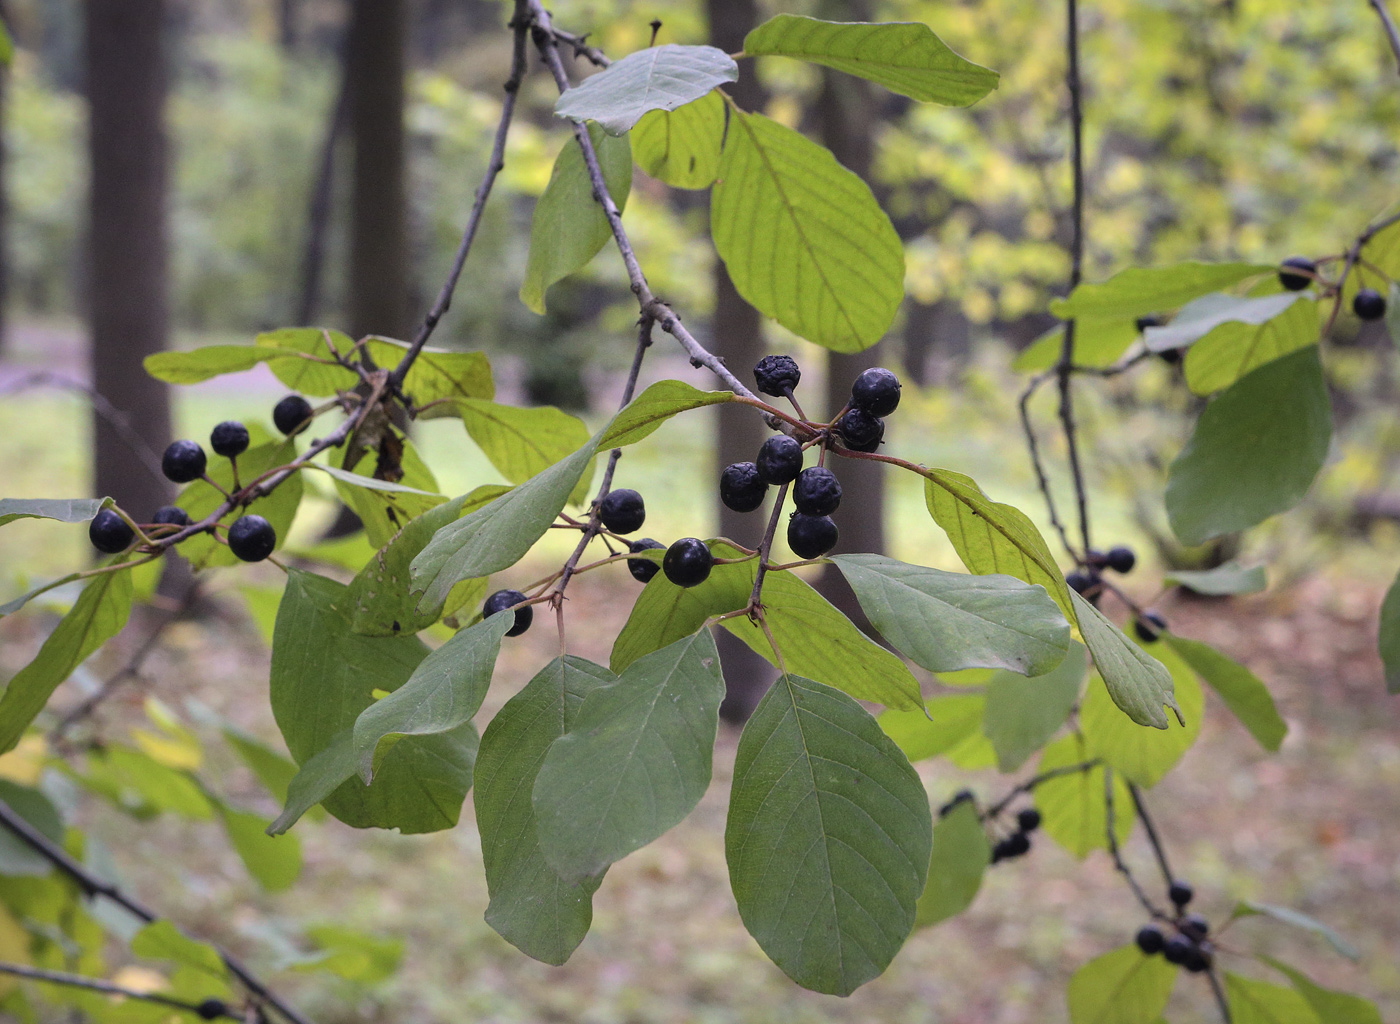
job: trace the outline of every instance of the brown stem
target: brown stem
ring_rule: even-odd
[[[103,980],[72,974],[9,963],[0,962],[0,973],[31,980],[77,988],[168,1006],[203,1016],[200,1005],[176,999],[153,992],[145,992],[125,987]],[[242,1015],[231,1012],[224,1012],[208,1019],[225,1018],[242,1021]]]
[[[761,592],[769,561],[773,542],[789,486],[786,482],[781,486],[776,498],[771,516],[759,548],[759,563],[753,588],[748,603],[749,612],[756,616],[761,614]]]

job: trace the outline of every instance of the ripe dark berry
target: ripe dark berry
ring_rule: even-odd
[[[599,507],[600,520],[603,526],[613,533],[622,534],[632,533],[641,528],[646,518],[644,501],[639,492],[631,489],[612,490],[605,496]]]
[[[1142,927],[1135,936],[1135,940],[1140,950],[1146,955],[1153,955],[1162,951],[1166,941],[1163,931],[1156,924],[1149,924]]]
[[[1165,941],[1162,952],[1168,962],[1178,965],[1184,965],[1191,956],[1194,945],[1189,939],[1181,935],[1173,935]]]
[[[839,535],[838,527],[830,517],[805,515],[801,513],[794,513],[790,519],[787,534],[788,545],[801,559],[813,559],[824,555],[836,545]]]
[[[812,467],[802,471],[797,478],[792,491],[794,503],[797,511],[809,516],[828,516],[839,507],[842,491],[840,483],[833,472],[823,467]]]
[[[1292,257],[1282,262],[1278,275],[1279,282],[1286,289],[1292,291],[1300,291],[1314,283],[1317,267],[1313,261],[1303,257]],[[1281,268],[1288,268],[1299,272],[1291,273],[1287,269]]]
[[[229,1015],[227,1005],[222,1001],[215,998],[210,998],[199,1003],[196,1009],[197,1015],[205,1020],[213,1020]]]
[[[192,440],[178,440],[171,443],[164,452],[162,459],[162,471],[169,480],[176,483],[186,483],[199,478],[204,474],[208,459],[202,447]]]
[[[178,506],[163,506],[152,516],[151,523],[161,525],[173,525],[181,527],[190,525],[191,521],[186,511]]]
[[[273,413],[274,425],[285,435],[290,436],[299,432],[310,419],[313,411],[309,402],[303,397],[297,394],[292,394],[282,399],[275,407]]]
[[[1042,819],[1041,813],[1034,807],[1022,809],[1017,815],[1017,820],[1020,830],[1024,832],[1031,832],[1038,828],[1041,823]]]
[[[767,355],[754,366],[754,375],[758,389],[762,393],[775,397],[783,397],[797,387],[801,377],[800,367],[792,357],[785,355]]]
[[[708,547],[700,539],[691,537],[678,540],[669,547],[663,559],[663,569],[667,578],[673,583],[682,587],[693,587],[705,581],[710,574],[713,564],[713,557]]]
[[[1067,574],[1065,578],[1068,586],[1077,593],[1082,594],[1094,587],[1100,582],[1098,574],[1079,571],[1074,571]]]
[[[892,372],[883,368],[874,367],[863,371],[852,384],[851,405],[874,417],[884,417],[896,410],[901,396],[901,387],[898,377]]]
[[[1192,973],[1200,973],[1209,969],[1213,960],[1213,953],[1209,943],[1198,943],[1192,945],[1188,954],[1182,965],[1188,971]]]
[[[519,591],[511,589],[504,589],[496,592],[488,597],[483,606],[483,618],[489,617],[527,600],[526,595]],[[533,619],[533,606],[526,606],[515,609],[513,623],[505,635],[509,637],[521,635],[529,629]]]
[[[1179,348],[1171,348],[1158,351],[1156,354],[1162,361],[1170,365],[1174,365],[1180,363],[1183,357],[1183,351]]]
[[[800,443],[793,438],[780,434],[767,439],[761,447],[756,460],[756,466],[759,476],[769,484],[778,485],[789,483],[796,478],[802,467],[803,452]]]
[[[1169,898],[1176,907],[1180,908],[1190,903],[1194,896],[1194,890],[1190,883],[1184,880],[1179,879],[1171,882],[1169,889]]]
[[[940,818],[944,817],[962,803],[975,800],[974,793],[969,789],[961,789],[947,802],[940,807],[938,813]]]
[[[645,559],[628,559],[626,563],[630,573],[639,582],[646,584],[660,571],[661,567],[658,563]],[[666,546],[651,538],[646,538],[629,543],[629,551],[634,553],[645,550],[662,550]]]
[[[1352,306],[1354,312],[1360,319],[1368,321],[1378,320],[1384,317],[1386,312],[1386,300],[1378,291],[1368,288],[1362,288],[1355,295]]]
[[[1106,556],[1106,563],[1108,567],[1121,574],[1125,574],[1131,571],[1136,563],[1135,553],[1131,548],[1124,546],[1118,546],[1109,550]]]
[[[1031,845],[1029,837],[1026,833],[1018,831],[1003,839],[994,845],[991,858],[995,862],[1006,859],[1013,859],[1024,855],[1029,852]]]
[[[90,541],[97,550],[110,554],[116,554],[126,550],[136,537],[130,525],[111,509],[104,508],[98,512],[90,524],[89,531]]]
[[[1154,315],[1150,315],[1137,318],[1135,322],[1135,328],[1140,333],[1151,327],[1158,327],[1163,326],[1163,321],[1161,317]]]
[[[248,448],[250,440],[248,430],[242,423],[235,421],[224,421],[213,427],[210,437],[211,447],[216,454],[230,458],[240,455]]]
[[[243,561],[256,562],[267,558],[276,547],[276,531],[265,518],[259,515],[244,515],[233,522],[228,531],[228,545],[234,555]]]
[[[1134,621],[1134,632],[1138,639],[1146,643],[1154,642],[1159,638],[1160,632],[1168,629],[1166,620],[1158,613],[1152,610],[1148,610],[1139,618]],[[1187,892],[1191,891],[1187,886]],[[1187,896],[1187,901],[1191,897]]]
[[[1086,565],[1097,568],[1107,565],[1108,559],[1108,555],[1097,549],[1087,549],[1084,560]]]
[[[852,408],[842,415],[834,427],[843,444],[852,450],[862,452],[874,452],[883,440],[884,424],[882,420],[859,408]]]
[[[1207,919],[1199,913],[1193,913],[1183,916],[1178,924],[1179,929],[1190,938],[1198,942],[1204,939],[1210,929]]]
[[[721,499],[727,507],[737,512],[748,512],[758,508],[762,503],[768,489],[768,485],[761,476],[755,463],[751,462],[742,462],[728,465],[721,474],[720,488]]]

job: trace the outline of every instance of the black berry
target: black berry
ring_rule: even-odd
[[[186,483],[199,478],[204,474],[208,459],[202,447],[192,440],[178,440],[171,443],[164,452],[162,459],[162,471],[169,480],[176,483]]]
[[[812,467],[802,471],[797,478],[792,493],[795,506],[798,512],[811,516],[828,516],[839,507],[842,491],[840,483],[833,472],[823,467]]]
[[[1024,855],[1029,852],[1031,845],[1029,837],[1026,833],[1018,831],[995,844],[992,851],[992,861],[995,862],[1006,859],[1013,859]]]
[[[1171,882],[1169,889],[1169,898],[1176,907],[1180,908],[1190,903],[1194,896],[1194,890],[1191,884],[1184,880],[1179,879]]]
[[[1135,322],[1135,328],[1140,333],[1151,327],[1158,327],[1163,326],[1163,321],[1161,317],[1154,315],[1150,315],[1137,318]]]
[[[789,483],[796,478],[802,467],[803,454],[801,444],[790,436],[780,434],[767,439],[761,447],[756,460],[756,466],[759,476],[767,483],[777,485]]]
[[[801,559],[812,559],[820,557],[829,551],[836,545],[839,535],[838,527],[828,515],[819,517],[795,513],[790,518],[787,534],[788,545]]]
[[[708,547],[700,539],[691,537],[678,540],[669,547],[663,559],[663,569],[667,578],[673,583],[682,587],[692,587],[704,582],[710,574],[713,564],[713,557]]]
[[[282,399],[275,407],[273,413],[274,425],[285,435],[290,436],[300,431],[311,417],[313,411],[309,402],[299,394],[292,394]]]
[[[1165,941],[1162,951],[1164,956],[1168,962],[1178,965],[1184,965],[1191,956],[1195,946],[1187,937],[1180,935],[1173,935]]]
[[[599,505],[599,515],[603,526],[613,533],[622,534],[632,533],[641,528],[646,518],[644,501],[639,492],[631,489],[610,490]]]
[[[173,525],[181,527],[190,525],[191,521],[186,511],[178,506],[163,506],[156,511],[151,520],[152,524],[165,525]]]
[[[768,486],[760,474],[756,464],[752,462],[742,462],[729,465],[722,472],[720,482],[720,497],[726,506],[736,512],[748,512],[758,508],[763,502]]]
[[[235,421],[224,421],[213,427],[210,437],[211,447],[216,454],[230,458],[240,455],[248,448],[250,440],[248,430],[242,423]]]
[[[630,573],[639,582],[646,584],[660,571],[661,567],[658,563],[645,559],[628,559],[626,563]],[[651,538],[646,538],[629,543],[629,551],[634,553],[645,550],[662,550],[666,546]]]
[[[1209,969],[1214,958],[1209,943],[1199,943],[1191,945],[1190,950],[1182,965],[1188,971],[1192,973],[1200,973]]]
[[[851,408],[836,423],[836,431],[844,445],[851,450],[862,452],[874,452],[883,440],[884,424],[882,420],[859,408]]]
[[[1109,550],[1106,556],[1106,563],[1108,567],[1121,574],[1125,574],[1131,571],[1136,563],[1135,553],[1131,548],[1124,546],[1118,546]]]
[[[1091,567],[1102,567],[1106,565],[1108,561],[1108,555],[1097,549],[1088,549],[1085,554],[1084,563]]]
[[[98,512],[90,524],[89,531],[90,541],[97,550],[110,554],[120,553],[128,548],[135,538],[135,533],[129,524],[113,510],[104,508]]]
[[[1017,813],[1017,820],[1020,830],[1024,832],[1031,832],[1038,828],[1042,820],[1041,814],[1037,809],[1032,807],[1023,809]]]
[[[1156,354],[1162,361],[1170,365],[1174,365],[1182,362],[1183,354],[1181,348],[1171,348],[1158,351]]]
[[[265,518],[259,515],[244,515],[233,522],[228,531],[228,546],[235,556],[244,561],[253,562],[261,561],[270,555],[276,546],[276,537],[275,530]]]
[[[483,618],[489,617],[527,600],[526,595],[519,591],[511,589],[504,589],[496,592],[488,597],[483,606]],[[507,631],[505,635],[509,637],[521,635],[529,629],[533,619],[533,607],[529,605],[515,609],[513,625]]]
[[[1178,924],[1179,929],[1190,938],[1198,942],[1204,939],[1208,933],[1209,927],[1207,919],[1199,913],[1194,913],[1183,916]]]
[[[851,405],[874,417],[884,417],[896,410],[901,396],[901,387],[898,377],[887,369],[875,367],[863,371],[852,384]]]
[[[1149,924],[1142,927],[1135,936],[1135,940],[1140,950],[1146,955],[1153,955],[1162,951],[1166,941],[1163,931],[1156,924]]]
[[[1068,586],[1077,593],[1082,594],[1099,584],[1100,580],[1097,574],[1079,571],[1074,571],[1067,574],[1065,578]]]
[[[1386,300],[1378,291],[1368,288],[1362,288],[1355,295],[1352,306],[1354,312],[1360,319],[1368,321],[1378,320],[1384,317],[1386,312]]]
[[[775,397],[783,397],[796,388],[801,378],[800,368],[792,357],[785,355],[767,355],[754,366],[754,376],[759,392]]]
[[[1168,628],[1166,620],[1158,613],[1152,610],[1146,610],[1143,615],[1134,621],[1134,632],[1138,639],[1146,643],[1155,642],[1159,637],[1160,633]],[[1190,892],[1189,885],[1186,891]]]
[[[214,1020],[229,1015],[227,1005],[222,1001],[215,998],[202,1000],[196,1008],[197,1015],[205,1020]]]
[[[1282,262],[1278,275],[1279,282],[1286,289],[1292,291],[1300,291],[1314,283],[1317,267],[1313,261],[1303,257],[1292,257]],[[1290,269],[1298,272],[1290,273]]]
[[[961,789],[951,799],[940,807],[938,813],[940,818],[944,817],[962,803],[972,801],[975,799],[973,791],[969,789]]]

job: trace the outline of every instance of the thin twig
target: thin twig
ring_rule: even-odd
[[[1013,788],[999,801],[988,808],[983,815],[984,820],[996,817],[1006,809],[1019,795],[1032,792],[1037,787],[1051,780],[1065,776],[1089,771],[1103,763],[1098,757],[1075,764],[1048,770],[1037,775]]]
[[[1145,806],[1139,787],[1135,784],[1129,783],[1128,788],[1138,817],[1143,824],[1164,880],[1164,884],[1169,891],[1175,877],[1170,868],[1163,843]]]
[[[1376,12],[1382,24],[1392,51],[1397,61],[1397,72],[1400,73],[1400,30],[1391,16],[1384,0],[1369,0],[1370,5]]]
[[[1105,765],[1104,772],[1106,832],[1107,844],[1116,868],[1124,877],[1135,896],[1152,917],[1162,920],[1172,920],[1171,916],[1156,906],[1146,894],[1124,860],[1117,840],[1115,828],[1115,806],[1113,769]]]
[[[198,1014],[202,1017],[201,1006],[154,992],[145,992],[125,987],[103,980],[57,971],[47,970],[10,963],[0,962],[0,973],[37,981],[84,989],[167,1006]],[[242,1021],[243,1015],[226,1010],[207,1019],[225,1018]]]
[[[1221,1014],[1224,1024],[1232,1024],[1232,1015],[1227,998],[1213,964],[1206,972],[1213,994]]]
[[[1040,386],[1054,375],[1053,371],[1034,376],[1021,395],[1018,404],[1023,431],[1038,485],[1046,504],[1051,522],[1065,549],[1076,562],[1080,560],[1060,519],[1047,474],[1040,456],[1038,443],[1029,410],[1029,401]]]
[[[765,533],[760,544],[758,566],[753,587],[747,607],[751,614],[756,615],[761,613],[761,593],[766,573],[770,569],[769,560],[775,535],[788,490],[790,484],[784,483],[779,489]]]

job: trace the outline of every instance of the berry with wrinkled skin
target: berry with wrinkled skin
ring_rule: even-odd
[[[1169,889],[1169,898],[1173,904],[1179,908],[1189,904],[1194,896],[1194,889],[1188,881],[1182,879],[1178,879],[1171,882]],[[1161,624],[1165,627],[1165,623]]]
[[[210,437],[211,448],[217,454],[224,457],[233,458],[247,450],[250,442],[249,432],[242,422],[226,421],[218,424],[213,428]]]
[[[311,418],[313,410],[309,402],[299,394],[285,396],[275,407],[273,413],[273,421],[278,430],[288,436],[298,433]]]
[[[152,516],[151,523],[158,525],[173,525],[181,527],[190,525],[191,521],[186,511],[178,506],[163,506]]]
[[[1168,938],[1164,944],[1162,952],[1167,961],[1178,966],[1184,965],[1190,957],[1195,945],[1186,937],[1178,934]]]
[[[91,522],[89,528],[89,538],[94,547],[103,553],[114,554],[124,551],[129,547],[135,538],[135,534],[130,525],[111,509],[101,509]]]
[[[901,395],[901,386],[898,377],[892,372],[884,368],[874,367],[863,371],[852,384],[851,405],[874,417],[888,416],[898,407]]]
[[[197,1015],[205,1020],[213,1020],[229,1015],[228,1008],[224,1002],[216,998],[210,998],[202,1001],[196,1008]]]
[[[803,456],[801,444],[792,437],[780,434],[767,439],[761,447],[756,460],[756,466],[759,476],[766,482],[773,485],[780,485],[788,483],[795,479],[801,470]]]
[[[639,492],[631,489],[610,490],[599,505],[599,515],[603,526],[613,533],[622,534],[632,533],[641,528],[646,518],[644,501]]]
[[[1131,548],[1124,546],[1117,546],[1109,550],[1106,556],[1106,563],[1108,567],[1121,574],[1125,574],[1131,571],[1136,563],[1136,554]]]
[[[709,576],[713,566],[713,555],[703,541],[697,538],[690,537],[677,540],[668,548],[663,560],[663,570],[668,580],[680,587],[692,587],[704,582]]]
[[[722,502],[730,509],[737,512],[747,512],[755,510],[762,504],[767,492],[768,485],[761,476],[755,463],[751,462],[741,462],[727,466],[722,472],[720,482],[720,494]]]
[[[511,589],[503,589],[494,593],[487,598],[483,606],[483,618],[489,617],[527,600],[526,595],[519,591]],[[533,619],[533,607],[529,605],[515,609],[513,624],[504,636],[510,637],[519,636],[529,629]]]
[[[644,584],[649,582],[662,568],[658,563],[645,559],[628,559],[626,563],[629,570],[634,579]],[[666,546],[651,538],[644,538],[637,541],[629,543],[629,551],[633,553],[645,550],[664,550]]]
[[[1192,945],[1188,954],[1182,965],[1189,973],[1200,973],[1209,969],[1213,961],[1213,952],[1209,943],[1198,943]]]
[[[1290,291],[1300,291],[1314,283],[1317,266],[1312,260],[1302,257],[1292,257],[1283,261],[1278,272],[1278,280],[1283,287]],[[1302,272],[1290,274],[1289,269]]]
[[[1167,629],[1167,622],[1160,614],[1153,610],[1146,610],[1142,616],[1134,621],[1134,632],[1138,639],[1146,643],[1155,642],[1159,637],[1161,632]]]
[[[276,547],[276,531],[265,518],[259,515],[244,515],[233,522],[228,531],[228,545],[233,554],[243,561],[256,562],[267,558]]]
[[[1198,942],[1204,939],[1208,933],[1209,927],[1207,919],[1199,913],[1184,915],[1178,924],[1179,929],[1190,938]]]
[[[843,444],[849,449],[860,452],[874,452],[882,442],[884,431],[884,421],[859,408],[852,408],[843,414],[836,424],[835,429]]]
[[[1033,807],[1029,808],[1025,808],[1018,812],[1017,819],[1019,829],[1024,832],[1031,832],[1037,829],[1041,823],[1042,817],[1040,812],[1036,808]]]
[[[797,478],[792,491],[794,504],[798,512],[811,516],[828,516],[839,507],[842,494],[841,484],[833,472],[825,467],[812,467],[802,471]]]
[[[773,397],[783,397],[796,388],[801,378],[800,368],[792,357],[785,355],[767,355],[756,364],[753,371],[758,391]]]
[[[207,458],[203,448],[196,442],[189,440],[176,440],[169,445],[162,456],[162,472],[172,482],[184,484],[199,478],[205,473]]]
[[[1378,291],[1368,288],[1363,288],[1358,291],[1353,300],[1352,308],[1354,313],[1361,319],[1365,321],[1373,321],[1382,319],[1386,312],[1386,299]]]
[[[810,516],[795,512],[790,519],[787,534],[788,545],[801,559],[813,559],[824,555],[836,545],[839,537],[839,531],[833,520],[827,516]]]
[[[1153,955],[1162,951],[1166,942],[1166,938],[1160,927],[1154,924],[1149,924],[1142,927],[1137,933],[1135,937],[1136,944],[1144,955]]]
[[[973,791],[969,789],[964,788],[955,793],[953,797],[939,808],[938,814],[940,818],[944,817],[962,803],[972,801],[975,799]]]

